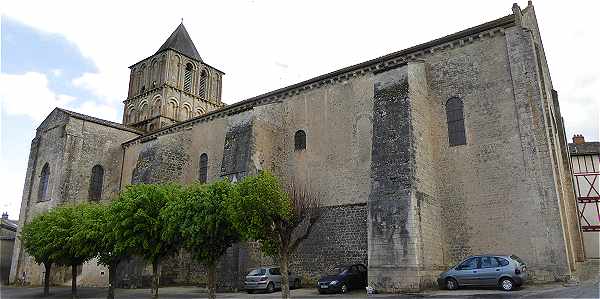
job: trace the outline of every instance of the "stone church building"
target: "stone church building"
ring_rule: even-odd
[[[32,141],[22,201],[19,227],[40,213],[66,202],[109,201],[127,185],[141,182],[234,180],[267,168],[284,179],[302,179],[312,189],[323,194],[323,217],[292,259],[291,270],[306,278],[315,277],[338,264],[363,263],[368,265],[369,284],[384,292],[431,287],[439,273],[468,255],[488,253],[516,254],[527,262],[531,277],[538,282],[566,279],[575,273],[584,257],[558,95],[553,87],[532,3],[524,9],[514,5],[512,14],[441,38],[348,67],[230,105],[223,104],[221,97],[223,72],[204,62],[183,25],[179,26],[156,53],[130,66],[131,72],[122,125],[56,107],[40,125]],[[273,262],[257,253],[256,244],[236,244],[219,265],[219,284],[223,287],[236,287],[249,268]],[[205,281],[205,270],[181,251],[163,265],[162,280],[165,284],[196,284]],[[10,279],[36,285],[42,282],[44,267],[36,264],[16,241]],[[140,286],[147,283],[149,272],[138,259],[120,266],[119,279],[121,286]],[[82,285],[104,285],[108,272],[93,261],[82,266],[78,278]],[[54,283],[69,281],[70,272],[58,269],[53,274]]]

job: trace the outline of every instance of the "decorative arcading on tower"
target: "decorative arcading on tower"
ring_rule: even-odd
[[[148,132],[201,115],[224,106],[221,101],[222,81],[223,72],[205,63],[202,59],[182,22],[163,44],[155,54],[131,66],[128,98],[124,101],[123,124]]]

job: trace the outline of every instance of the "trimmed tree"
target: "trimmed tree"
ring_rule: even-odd
[[[50,210],[48,214],[52,216],[54,220],[53,224],[47,232],[53,236],[58,244],[62,245],[62,249],[54,252],[54,259],[58,265],[71,266],[71,292],[72,298],[77,298],[77,267],[92,258],[96,256],[95,252],[87,250],[86,246],[82,246],[82,242],[78,239],[77,224],[84,220],[84,209],[82,205],[64,205]]]
[[[55,247],[56,244],[52,236],[48,233],[48,229],[52,224],[54,220],[50,214],[45,213],[37,216],[32,219],[31,222],[25,224],[22,230],[20,237],[24,247],[27,253],[32,256],[36,263],[43,264],[45,268],[43,296],[49,296],[49,283],[51,267],[54,262],[53,257],[53,253],[60,248]]]
[[[266,171],[262,171],[256,176],[249,176],[245,178],[237,185],[239,196],[230,201],[228,208],[234,224],[241,233],[245,239],[259,241],[263,252],[268,255],[279,257],[282,278],[281,282],[282,298],[290,298],[288,273],[289,265],[289,257],[310,234],[314,225],[320,217],[320,197],[309,192],[298,184],[291,183],[287,185],[288,193],[284,191],[278,179]]]
[[[72,280],[71,287],[73,299],[77,297],[77,286],[76,282],[77,274],[77,266],[81,264],[95,256],[93,252],[88,251],[84,248],[80,247],[80,243],[75,236],[77,231],[76,224],[83,220],[83,214],[80,206],[64,205],[55,208],[43,214],[36,217],[28,224],[24,227],[22,239],[29,254],[33,256],[36,262],[44,263],[46,269],[44,287],[44,295],[48,295],[49,289],[50,268],[52,263],[59,265],[71,267]]]
[[[113,203],[111,208],[114,219],[113,233],[118,237],[115,248],[116,252],[124,252],[141,256],[147,261],[152,263],[153,274],[152,283],[152,297],[157,299],[160,282],[160,271],[161,261],[179,250],[180,239],[166,239],[163,235],[164,224],[160,216],[161,211],[167,203],[182,196],[183,191],[181,186],[173,183],[168,184],[138,184],[128,186]]]
[[[113,232],[113,220],[111,206],[103,204],[84,204],[79,207],[83,216],[81,220],[76,225],[76,231],[75,238],[79,243],[79,248],[84,251],[88,252],[89,255],[97,257],[98,263],[107,267],[109,271],[108,279],[109,281],[107,299],[114,299],[114,280],[116,275],[115,271],[118,263],[125,258],[125,253],[116,251],[116,242],[117,238]]]
[[[187,187],[184,196],[169,202],[161,214],[166,225],[163,235],[166,240],[182,239],[184,248],[190,251],[194,260],[208,266],[208,298],[216,299],[216,266],[219,258],[225,254],[226,250],[239,240],[239,234],[231,222],[227,214],[226,202],[235,197],[235,189],[228,180],[222,180],[207,185],[196,183]]]

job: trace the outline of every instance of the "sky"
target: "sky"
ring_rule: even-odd
[[[182,20],[204,61],[226,73],[223,80],[223,101],[229,104],[351,65],[425,42],[510,14],[513,0],[477,1],[473,0],[433,1],[315,1],[311,0],[295,1],[111,1],[33,1],[3,1],[0,11],[0,188],[0,210],[8,212],[11,219],[18,218],[30,144],[35,134],[35,129],[55,106],[118,122],[122,119],[122,102],[127,96],[129,66],[153,54]],[[537,0],[534,4],[554,87],[558,92],[567,135],[583,134],[587,140],[599,140],[600,65],[598,57],[600,42],[598,37],[600,2],[594,0],[564,1]],[[523,8],[527,6],[527,1],[518,0],[518,4]]]

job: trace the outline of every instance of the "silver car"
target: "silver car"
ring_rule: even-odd
[[[439,286],[451,290],[455,290],[462,286],[497,286],[503,290],[510,291],[522,285],[527,279],[527,273],[526,264],[518,257],[514,255],[482,255],[478,256],[470,256],[456,266],[440,274],[438,281]]]
[[[250,294],[256,290],[262,290],[266,291],[270,293],[277,289],[281,289],[281,278],[282,280],[281,272],[279,267],[260,267],[249,272],[246,277],[244,283],[245,290]],[[297,288],[301,287],[301,282],[299,277],[289,272],[288,273],[289,283],[290,289]]]

